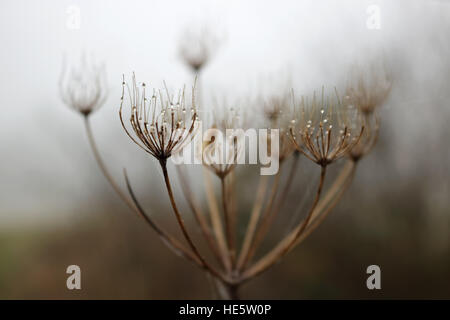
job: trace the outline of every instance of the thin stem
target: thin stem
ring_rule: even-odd
[[[90,146],[93,153],[96,161],[101,171],[114,190],[119,196],[127,205],[131,209],[136,212],[138,211],[135,205],[131,200],[120,188],[114,179],[109,172],[98,150],[91,127],[89,119],[89,116],[85,116],[84,119],[85,128]]]
[[[237,214],[236,191],[236,181],[235,172],[233,169],[229,174],[229,181],[227,189],[229,202],[230,211],[231,231],[234,237],[235,250],[235,257],[237,257],[237,228],[238,218]]]
[[[269,217],[269,214],[273,207],[274,201],[276,197],[279,185],[279,181],[281,173],[281,167],[280,169],[276,176],[275,176],[271,191],[267,205],[266,209],[265,209],[261,218],[261,221],[256,232],[255,237],[251,240],[253,240],[247,255],[245,257],[241,268],[244,269],[247,264],[252,258],[256,252],[263,238],[262,235],[264,232],[263,228],[265,228],[267,221]]]
[[[229,260],[228,249],[225,238],[221,219],[217,202],[212,183],[210,178],[210,174],[209,170],[204,168],[203,171],[204,176],[205,188],[211,221],[212,226],[219,248],[222,252],[222,256],[226,257],[225,263],[227,271],[231,271],[231,261]]]
[[[257,192],[252,210],[245,235],[242,247],[239,256],[237,266],[238,269],[241,269],[246,258],[254,235],[264,201],[263,200],[266,192],[268,179],[268,175],[261,175],[260,178]]]
[[[350,167],[347,171],[343,172],[345,177],[339,188],[333,188],[329,190],[335,190],[331,195],[323,199],[324,202],[321,201],[317,207],[310,222],[305,231],[297,240],[295,244],[296,245],[303,241],[306,238],[321,224],[332,210],[339,202],[345,192],[351,184],[355,174],[356,170],[356,163],[350,160]],[[321,210],[323,212],[320,214]]]
[[[299,154],[297,154],[293,160],[288,177],[288,179],[282,191],[280,196],[275,205],[271,203],[268,209],[267,216],[260,228],[259,233],[255,239],[255,251],[257,250],[258,244],[259,246],[266,235],[276,215],[280,210],[285,201],[290,188],[292,183],[295,176],[297,165],[297,161],[299,158]]]
[[[210,265],[206,261],[201,255],[191,238],[187,231],[186,227],[179,211],[176,205],[168,173],[166,159],[161,159],[160,164],[162,169],[167,190],[172,207],[177,221],[182,232],[184,237],[188,243],[189,246],[200,261],[203,266],[213,275],[225,282],[228,282],[228,279],[225,279],[223,275],[216,270]]]
[[[327,166],[321,166],[321,171],[319,183],[315,198],[311,207],[305,219],[297,228],[293,234],[289,234],[286,238],[281,241],[280,244],[262,258],[247,270],[242,276],[241,281],[245,281],[263,272],[270,267],[281,260],[289,251],[295,244],[297,240],[301,235],[305,229],[308,224],[317,205],[318,204],[323,187],[325,179]]]
[[[226,265],[225,261],[227,259],[222,255],[215,239],[211,232],[210,228],[201,209],[200,208],[194,195],[191,191],[184,175],[179,166],[177,166],[177,172],[180,179],[181,184],[183,193],[193,213],[195,218],[199,225],[202,233],[206,240],[211,250],[218,261],[222,263],[225,268]]]
[[[291,166],[290,171],[288,175],[288,179],[282,192],[280,197],[277,202],[275,206],[274,213],[274,215],[278,212],[280,211],[284,204],[295,177],[297,172],[298,165],[297,164],[300,157],[300,153],[295,151]]]
[[[132,188],[130,183],[125,168],[124,171],[124,175],[128,191],[135,205],[137,212],[147,223],[158,235],[166,245],[176,253],[181,255],[189,260],[191,260],[201,265],[200,261],[199,261],[195,255],[184,247],[179,241],[171,236],[158,226],[146,213],[138,201]]]
[[[221,176],[220,179],[221,183],[222,197],[222,203],[224,215],[225,229],[226,236],[228,248],[229,248],[229,256],[231,263],[232,267],[234,266],[235,262],[235,256],[236,254],[235,249],[234,236],[232,232],[232,229],[229,209],[228,206],[227,192],[226,187],[225,180],[225,176]]]

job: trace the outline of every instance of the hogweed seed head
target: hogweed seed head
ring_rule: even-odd
[[[150,95],[145,83],[137,84],[135,76],[133,73],[131,86],[125,82],[124,77],[122,84],[122,93],[119,112],[120,120],[123,127],[127,134],[135,143],[160,161],[165,161],[174,153],[179,151],[190,142],[193,137],[197,122],[197,110],[195,100],[195,85],[193,86],[191,103],[189,104],[186,99],[185,88],[179,91],[176,96],[170,94],[166,86],[164,91],[154,89],[150,90]],[[130,125],[132,130],[128,129],[124,121],[123,114],[124,99],[128,99],[130,114]]]
[[[219,112],[215,112],[210,129],[214,129],[207,131],[212,134],[204,141],[201,153],[202,160],[204,165],[215,173],[218,177],[224,177],[234,169],[237,163],[237,161],[245,151],[240,137],[234,135],[234,129],[242,129],[243,120],[242,116],[237,108],[228,108],[221,113]]]
[[[60,76],[59,87],[62,100],[69,107],[85,116],[89,116],[93,112],[99,109],[105,101],[107,96],[106,71],[104,65],[97,65],[83,56],[80,65],[76,67],[68,68],[64,65]]]
[[[391,77],[381,68],[363,73],[362,71],[356,72],[347,86],[345,99],[351,104],[358,108],[364,115],[370,115],[374,113],[376,109],[382,105],[386,100],[392,88],[392,82]]]
[[[286,95],[274,96],[269,99],[264,104],[264,114],[266,119],[268,123],[268,127],[272,129],[279,129],[279,161],[281,162],[290,156],[295,150],[290,138],[288,129],[295,121],[290,118],[290,100],[289,95],[285,94]],[[271,137],[269,134],[267,145],[270,150],[271,142]]]
[[[359,160],[364,156],[368,154],[372,150],[376,143],[378,139],[379,131],[379,122],[378,118],[374,115],[363,115],[362,120],[365,129],[358,142],[350,151],[349,155],[351,159],[355,162]]]
[[[318,99],[315,93],[311,99],[302,97],[299,108],[301,112],[289,128],[291,138],[298,151],[305,155],[309,159],[322,166],[326,166],[339,159],[349,154],[353,147],[358,144],[364,132],[364,124],[360,112],[351,105],[343,104],[336,91],[336,96],[324,96],[324,92],[322,89],[322,97]]]
[[[353,161],[357,161],[370,152],[377,142],[379,131],[379,122],[376,110],[384,104],[392,88],[392,81],[390,76],[383,66],[378,66],[372,65],[370,69],[366,73],[357,68],[352,77],[352,81],[348,85],[344,99],[344,103],[350,105],[354,106],[359,110],[362,115],[362,120],[365,126],[365,131],[358,143],[351,151],[349,155]]]
[[[189,67],[197,74],[209,61],[219,45],[219,38],[206,28],[202,28],[197,30],[191,29],[185,31],[179,43],[179,48],[180,56]]]

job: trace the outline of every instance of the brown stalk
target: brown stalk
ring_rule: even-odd
[[[280,197],[277,202],[273,211],[274,213],[275,214],[280,211],[286,199],[297,171],[298,165],[298,161],[300,157],[300,153],[299,152],[295,152],[293,161],[291,165],[290,171],[285,186],[282,191]],[[273,216],[272,219],[273,221]]]
[[[201,231],[216,259],[223,264],[224,268],[226,266],[225,257],[222,255],[212,234],[208,223],[194,195],[191,191],[187,183],[186,178],[181,170],[181,168],[177,165],[177,172],[180,179],[182,190],[186,200],[190,208],[193,213],[196,220],[200,227]]]
[[[242,247],[239,256],[237,264],[237,269],[240,270],[243,266],[244,260],[247,256],[254,235],[264,201],[264,197],[267,188],[268,176],[260,176],[260,178],[257,193],[255,198],[254,203],[245,235]]]
[[[185,224],[177,207],[174,197],[169,177],[167,169],[167,164],[166,159],[160,159],[160,165],[163,172],[164,179],[171,204],[179,226],[182,232],[184,237],[188,243],[189,246],[201,263],[203,267],[207,270],[214,276],[220,279],[225,282],[229,282],[229,279],[225,278],[225,276],[212,267],[202,256],[195,245],[192,239],[187,231]]]
[[[326,196],[319,203],[307,228],[303,233],[297,240],[293,247],[300,243],[312,233],[324,220],[332,210],[339,202],[345,192],[351,184],[355,174],[356,170],[356,162],[352,161],[349,161],[350,164],[346,167],[338,178],[330,189]]]
[[[205,188],[211,221],[212,226],[219,248],[221,251],[223,256],[228,258],[225,260],[227,270],[230,271],[231,269],[231,263],[229,259],[228,250],[223,230],[222,222],[220,216],[219,210],[216,198],[214,191],[209,174],[210,174],[209,169],[204,168],[203,171],[204,176]]]
[[[163,230],[147,215],[138,201],[133,190],[131,186],[125,168],[124,170],[124,175],[128,191],[135,206],[137,212],[147,223],[160,237],[165,244],[177,254],[181,255],[189,260],[194,261],[202,267],[200,260],[191,252],[184,247],[179,241],[171,236]]]
[[[323,187],[326,174],[326,170],[327,166],[321,166],[321,171],[319,183],[315,198],[311,207],[305,219],[300,224],[297,228],[295,232],[290,234],[284,239],[280,243],[280,244],[273,249],[248,269],[244,272],[242,276],[241,281],[245,281],[263,272],[273,265],[281,260],[289,251],[295,244],[297,240],[301,235],[305,229],[308,224],[317,205],[318,204]]]
[[[255,251],[257,250],[257,246],[261,244],[261,242],[264,238],[273,222],[274,218],[275,218],[277,213],[281,210],[282,205],[284,204],[291,185],[292,185],[293,179],[295,175],[297,166],[297,162],[299,153],[295,153],[295,157],[291,165],[289,175],[285,185],[275,205],[272,205],[267,214],[267,217],[261,226],[259,234],[255,242],[255,247],[256,245]]]
[[[256,232],[249,250],[243,261],[241,269],[244,269],[247,264],[252,258],[256,252],[263,238],[263,234],[264,232],[263,228],[265,228],[269,217],[269,213],[272,209],[278,190],[279,185],[279,181],[281,173],[281,162],[280,167],[278,172],[274,178],[274,183],[273,181],[271,192],[268,201],[267,205],[260,220],[259,227]]]
[[[93,153],[96,161],[101,171],[114,190],[119,196],[127,205],[131,209],[136,212],[136,207],[134,203],[126,195],[120,188],[114,179],[109,172],[99,152],[97,147],[89,120],[89,116],[84,116],[84,120],[85,128],[90,146]]]
[[[231,232],[234,237],[235,248],[236,252],[236,257],[237,255],[237,250],[236,246],[237,236],[237,226],[238,220],[237,213],[236,192],[236,182],[235,171],[233,170],[229,173],[229,177],[228,180],[229,180],[227,192],[230,205],[230,212]]]
[[[225,180],[227,176],[220,176],[222,196],[222,204],[224,216],[225,231],[227,243],[229,250],[228,252],[232,267],[235,265],[235,259],[236,253],[234,240],[234,236],[232,232],[232,229],[230,213],[228,205],[228,195]]]

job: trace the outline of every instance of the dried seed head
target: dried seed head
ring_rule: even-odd
[[[358,142],[350,151],[349,155],[352,160],[356,162],[368,154],[372,150],[376,143],[378,139],[379,131],[379,121],[377,115],[370,115],[364,114],[362,117],[362,121],[364,124],[364,131]]]
[[[290,135],[298,151],[302,153],[308,158],[321,166],[325,166],[349,154],[352,149],[360,140],[364,131],[364,125],[360,113],[357,109],[350,105],[343,104],[338,95],[325,97],[322,89],[322,98],[317,98],[315,93],[311,99],[302,97],[300,104],[300,113],[290,127]]]
[[[127,134],[136,144],[159,160],[164,161],[174,153],[179,151],[191,141],[197,127],[197,109],[195,103],[195,85],[192,90],[192,101],[190,105],[186,102],[185,89],[180,90],[176,96],[170,94],[166,86],[164,92],[154,89],[149,92],[145,83],[137,84],[134,73],[130,87],[123,79],[122,87],[123,85],[119,114],[122,125]],[[132,131],[128,129],[123,120],[123,106],[125,98],[129,100],[128,102],[130,109],[130,124]]]
[[[64,103],[76,111],[86,116],[99,109],[105,101],[107,96],[106,72],[103,64],[99,65],[87,60],[86,56],[82,56],[80,65],[76,67],[68,68],[64,65],[60,76],[59,86],[61,97]]]
[[[291,114],[290,109],[290,97],[286,94],[287,95],[275,96],[270,98],[264,104],[264,113],[265,117],[268,122],[268,127],[272,129],[279,129],[279,161],[282,162],[290,155],[296,150],[292,143],[289,134],[289,130],[285,129],[294,123],[295,121],[290,118]],[[267,144],[270,154],[271,139],[271,135],[268,135],[268,140]]]
[[[376,68],[373,66],[370,71],[364,72],[360,70],[354,71],[350,82],[347,87],[346,94],[344,98],[346,103],[352,104],[358,108],[364,115],[369,115],[375,112],[375,110],[383,104],[387,98],[392,88],[392,82],[390,76],[384,71],[382,67]]]
[[[224,177],[235,168],[237,161],[243,154],[245,141],[242,141],[240,136],[236,135],[236,129],[242,129],[243,119],[239,109],[233,108],[227,108],[222,112],[215,110],[210,128],[208,131],[209,135],[203,143],[201,154],[203,164],[214,172],[218,177]]]
[[[275,96],[268,99],[264,104],[264,112],[265,118],[269,121],[271,125],[277,126],[281,118],[286,115],[289,109],[289,98],[286,96]]]
[[[196,30],[192,29],[186,30],[182,36],[179,45],[179,51],[182,58],[187,65],[197,74],[209,61],[219,45],[219,39],[206,27]]]

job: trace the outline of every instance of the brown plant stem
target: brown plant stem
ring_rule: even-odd
[[[193,213],[196,220],[200,227],[202,233],[207,242],[207,243],[217,260],[222,263],[225,268],[226,266],[225,257],[221,253],[220,249],[219,249],[214,237],[211,232],[210,228],[202,211],[194,195],[191,191],[189,187],[185,177],[179,166],[177,166],[177,171],[181,184],[183,193],[187,202]]]
[[[254,250],[253,254],[257,249],[266,235],[271,225],[277,214],[281,209],[286,199],[288,193],[291,186],[296,173],[297,166],[297,162],[300,153],[296,153],[291,166],[287,181],[278,199],[274,206],[272,202],[268,209],[266,216],[259,230],[259,233],[255,239]]]
[[[179,241],[168,234],[159,227],[148,215],[143,209],[137,199],[129,181],[129,179],[125,169],[124,170],[124,175],[128,191],[135,205],[136,209],[138,213],[147,223],[160,237],[165,244],[177,254],[181,255],[189,260],[196,262],[198,265],[200,262],[196,256],[192,254],[192,252],[186,249]]]
[[[228,194],[228,198],[230,203],[229,209],[230,207],[230,219],[231,223],[232,231],[231,231],[234,237],[235,250],[235,257],[237,257],[237,229],[238,217],[236,197],[236,181],[235,172],[233,169],[229,174],[229,181],[227,190]]]
[[[315,209],[319,201],[320,197],[323,187],[325,179],[327,166],[321,166],[321,171],[319,183],[313,203],[306,217],[297,228],[295,232],[290,234],[284,239],[280,243],[280,244],[273,249],[243,273],[241,279],[242,282],[247,280],[263,272],[273,265],[281,260],[289,251],[295,244],[297,240],[301,235],[305,229],[308,224]]]
[[[238,283],[233,284],[225,283],[219,280],[216,280],[215,285],[216,283],[216,291],[218,295],[221,300],[240,300],[239,291],[240,284]]]
[[[241,269],[243,265],[244,261],[247,256],[252,241],[263,205],[264,196],[267,188],[268,176],[264,175],[265,176],[260,176],[258,187],[252,210],[245,234],[244,240],[242,245],[237,264],[237,269]]]
[[[281,165],[279,171],[274,178],[274,180],[271,191],[266,208],[263,213],[260,224],[259,224],[251,245],[249,250],[243,261],[241,268],[244,269],[247,264],[253,257],[263,238],[262,235],[264,231],[262,228],[266,225],[269,214],[272,209],[277,193],[279,185],[279,181],[281,173]]]
[[[84,118],[85,129],[91,149],[94,155],[96,161],[102,173],[114,190],[125,203],[129,208],[136,212],[137,210],[136,206],[131,200],[120,188],[114,179],[109,172],[98,150],[94,137],[90,123],[88,114]]]
[[[120,188],[108,170],[97,148],[92,130],[90,125],[89,116],[84,116],[84,122],[86,131],[90,146],[96,161],[101,171],[114,190],[127,205],[131,209],[141,217],[157,234],[165,245],[176,254],[180,255],[189,260],[199,263],[196,257],[192,255],[192,253],[179,242],[165,231],[145,213],[136,198],[131,187],[125,169],[124,172],[125,178],[128,190],[131,198],[127,197],[125,193]]]
[[[294,153],[294,158],[291,165],[289,174],[288,175],[288,179],[284,187],[280,197],[277,202],[273,211],[274,213],[273,215],[280,211],[284,204],[297,172],[298,165],[298,161],[300,157],[300,152],[296,151]]]
[[[235,254],[236,256],[234,237],[232,230],[231,220],[230,213],[228,206],[228,201],[227,196],[228,198],[227,190],[225,182],[225,176],[221,176],[220,179],[221,183],[222,197],[222,204],[224,215],[225,232],[226,236],[227,243],[229,250],[229,260],[230,258],[232,269],[235,264]]]
[[[335,191],[327,198],[323,198],[324,202],[319,202],[319,204],[316,208],[315,212],[318,212],[311,220],[307,228],[303,233],[297,240],[295,244],[296,245],[303,241],[306,238],[321,224],[332,210],[339,202],[345,192],[351,184],[355,174],[356,170],[356,163],[350,159],[350,168],[343,173],[344,179],[341,184],[335,184],[341,187],[329,189]],[[320,214],[321,210],[323,212]]]
[[[210,265],[202,256],[193,242],[192,239],[187,231],[186,227],[179,211],[176,204],[173,193],[168,173],[167,168],[167,159],[160,159],[160,165],[162,169],[165,183],[171,204],[179,226],[182,232],[184,237],[188,243],[189,246],[204,268],[214,276],[220,279],[225,282],[229,282],[229,279],[227,279],[219,272]]]
[[[231,261],[229,260],[228,249],[225,238],[221,219],[217,202],[213,187],[212,182],[210,178],[210,174],[209,170],[204,168],[203,171],[205,186],[205,188],[209,210],[212,227],[220,250],[221,250],[222,256],[226,257],[225,262],[227,271],[231,271]]]

